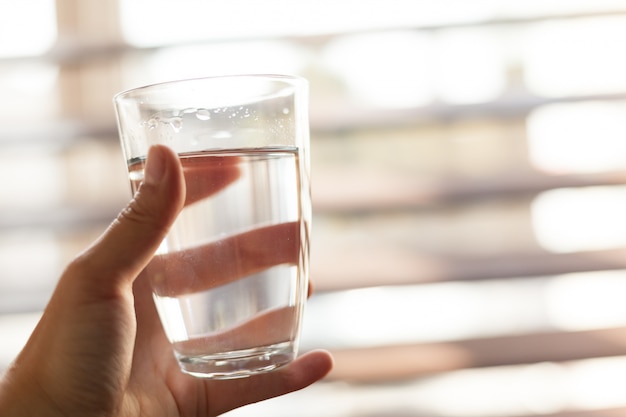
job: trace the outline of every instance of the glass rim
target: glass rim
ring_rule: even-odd
[[[250,79],[283,81],[287,84],[295,85],[302,84],[308,84],[308,80],[302,76],[289,74],[275,74],[249,73],[247,74],[229,74],[197,77],[176,79],[152,83],[123,90],[117,93],[113,97],[113,101],[116,102],[132,96],[137,96],[145,91],[160,87],[166,87],[187,84],[200,81],[209,81],[213,80],[217,81],[221,79]]]

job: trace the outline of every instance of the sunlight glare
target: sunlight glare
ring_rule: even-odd
[[[498,50],[497,39],[497,34],[485,30],[467,29],[456,29],[439,34],[437,38],[438,75],[439,91],[442,100],[455,104],[461,104],[485,102],[495,99],[499,94],[503,93],[506,83],[505,74],[505,64],[501,55]]]
[[[527,119],[527,134],[530,160],[535,167],[545,172],[558,174],[587,173],[626,169],[626,124],[624,116],[626,112],[626,102],[617,101],[615,102],[591,102],[558,104],[540,107],[532,112]]]
[[[626,271],[608,271],[568,274],[555,277],[548,282],[545,292],[545,297],[549,323],[559,329],[569,331],[578,331],[621,326],[626,325],[626,305],[623,301],[623,296],[626,292]]]
[[[435,91],[434,84],[436,75],[431,64],[435,57],[435,46],[431,38],[427,35],[411,31],[393,31],[387,32],[350,35],[338,38],[330,43],[322,53],[322,64],[338,77],[346,86],[357,102],[363,101],[372,106],[396,108],[409,107],[426,104],[434,98]]]
[[[591,18],[559,22],[548,22],[536,24],[527,32],[524,62],[526,82],[532,93],[550,97],[611,93],[626,89],[626,55],[619,53],[626,41],[626,17],[613,17]]]
[[[160,50],[154,53],[145,67],[137,75],[134,84],[146,84],[146,68],[149,73],[148,77],[153,80],[158,81],[233,74],[251,74],[255,73],[278,74],[298,74],[306,64],[309,57],[302,49],[298,49],[287,41],[270,40],[266,41],[247,41],[173,47]]]
[[[541,193],[533,202],[531,208],[533,230],[540,246],[549,251],[557,253],[607,249],[617,247],[626,246],[626,222],[624,222],[624,213],[626,213],[626,186],[592,187],[556,189]]]
[[[22,0],[18,1],[0,1],[0,56],[23,56],[38,55],[44,53],[51,48],[56,40],[57,33],[55,5],[55,0]]]

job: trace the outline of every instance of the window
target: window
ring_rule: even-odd
[[[590,416],[625,412],[626,352],[622,345],[626,316],[621,298],[626,286],[626,230],[623,219],[626,176],[624,101],[626,97],[625,60],[619,51],[626,38],[626,0],[437,1],[389,0],[252,1],[148,0],[25,0],[0,4],[0,257],[0,370],[7,366],[33,329],[65,263],[101,233],[130,197],[111,102],[113,94],[131,87],[169,79],[244,72],[282,72],[303,75],[310,80],[314,220],[311,268],[317,292],[309,301],[301,349],[324,347],[336,354],[336,368],[326,381],[295,394],[230,412],[231,416],[373,416],[423,415],[470,416],[568,415],[576,411]]]

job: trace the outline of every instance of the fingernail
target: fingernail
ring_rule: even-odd
[[[144,175],[144,183],[151,185],[156,185],[160,182],[163,177],[165,169],[165,162],[162,151],[156,146],[152,146],[149,150],[146,163]]]

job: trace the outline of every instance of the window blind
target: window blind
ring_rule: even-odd
[[[613,416],[626,412],[626,397],[619,389],[626,381],[626,311],[621,295],[626,291],[626,151],[625,147],[626,63],[618,52],[626,40],[626,1],[554,2],[407,2],[231,2],[222,6],[198,1],[32,1],[30,11],[16,4],[2,16],[19,13],[25,24],[0,30],[4,40],[27,28],[34,34],[20,49],[0,49],[1,123],[0,127],[0,367],[6,368],[36,322],[65,264],[105,228],[130,197],[110,99],[119,90],[168,79],[239,72],[289,72],[307,77],[311,84],[311,117],[314,214],[311,271],[316,290],[307,309],[301,349],[328,348],[336,355],[336,368],[325,381],[299,393],[234,411],[230,415],[315,416]]]

